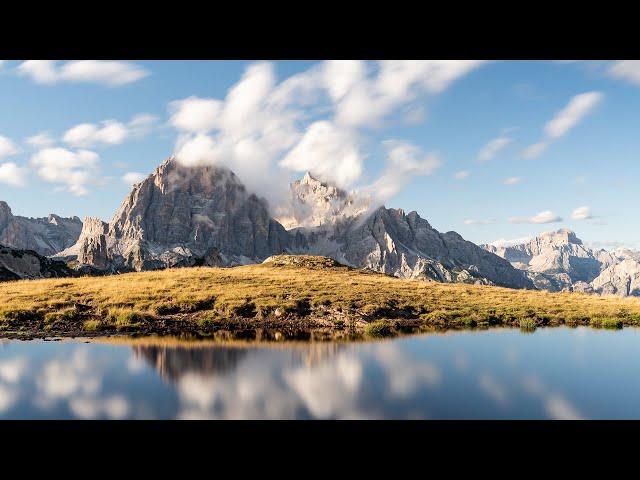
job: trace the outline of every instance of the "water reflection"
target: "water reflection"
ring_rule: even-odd
[[[185,418],[258,418],[542,418],[568,419],[591,418],[640,418],[640,387],[635,380],[640,377],[640,352],[637,348],[638,330],[626,329],[620,332],[559,328],[523,335],[517,330],[497,330],[416,336],[375,343],[318,343],[221,345],[142,341],[131,344],[67,342],[0,342],[0,418]]]

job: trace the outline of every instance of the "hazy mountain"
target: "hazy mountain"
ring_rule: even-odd
[[[82,227],[82,222],[78,217],[64,218],[53,214],[43,218],[30,218],[19,216],[14,216],[8,204],[0,200],[0,244],[17,249],[32,250],[43,256],[53,255],[73,245],[79,237]]]
[[[502,242],[481,246],[487,250],[506,259],[515,267],[527,272],[534,282],[537,288],[554,291],[573,290],[606,294],[631,295],[640,295],[635,286],[640,272],[640,253],[627,249],[620,249],[610,252],[603,249],[592,249],[584,245],[572,230],[564,229],[555,231],[543,233],[531,239],[525,239],[519,242],[506,244]]]

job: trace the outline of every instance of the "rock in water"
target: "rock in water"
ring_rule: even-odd
[[[6,202],[0,200],[0,244],[17,249],[32,250],[41,255],[48,256],[53,255],[73,245],[79,237],[82,227],[82,221],[77,217],[65,218],[52,214],[44,218],[30,218],[19,216],[14,216],[10,208]]]
[[[0,280],[34,279],[39,278],[65,277],[72,276],[73,271],[67,267],[65,263],[58,261],[52,260],[40,255],[33,251],[14,249],[0,245]]]
[[[203,263],[225,265],[233,265],[259,262],[273,254],[280,253],[288,247],[289,236],[284,228],[269,216],[267,202],[248,192],[234,174],[226,168],[214,166],[184,167],[172,157],[163,162],[152,175],[134,187],[108,224],[95,219],[87,219],[87,226],[74,246],[59,255],[64,256],[76,255],[79,261],[103,269],[125,269],[144,270],[178,266],[190,266]]]

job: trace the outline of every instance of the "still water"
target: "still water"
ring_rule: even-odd
[[[0,419],[200,419],[523,419],[640,418],[640,328],[612,331],[583,328],[547,328],[528,334],[515,329],[501,329],[430,334],[369,343],[316,343],[217,345],[146,342],[120,343],[73,341],[0,341]]]

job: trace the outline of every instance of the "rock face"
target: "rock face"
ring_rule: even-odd
[[[640,273],[640,253],[625,248],[611,252],[602,249],[596,250],[586,247],[573,231],[565,229],[552,232],[547,232],[527,241],[511,245],[493,244],[481,246],[485,249],[508,260],[513,266],[526,272],[534,282],[537,288],[552,291],[559,291],[563,290],[605,294],[628,295],[640,295],[636,285],[637,277]]]
[[[627,258],[614,265],[612,265],[605,269],[591,282],[591,286],[594,292],[602,294],[606,294],[624,296],[640,296],[640,263],[630,258]]]
[[[0,244],[17,249],[32,250],[41,255],[48,256],[53,255],[73,245],[79,237],[82,227],[82,221],[77,217],[65,218],[52,214],[44,218],[30,218],[19,216],[14,216],[10,208],[6,202],[0,200]]]
[[[71,276],[74,273],[62,262],[52,260],[40,255],[33,251],[14,249],[0,245],[0,281],[24,279],[63,277]]]
[[[533,284],[522,272],[514,268],[506,261],[465,240],[455,232],[441,233],[434,229],[414,211],[406,215],[403,210],[380,207],[372,213],[337,221],[331,229],[297,229],[298,238],[293,242],[293,249],[298,253],[309,253],[328,256],[350,266],[368,269],[404,278],[432,279],[438,281],[492,284],[516,288],[532,288]],[[300,245],[301,238],[305,244]]]
[[[366,198],[360,197],[353,193],[349,194],[335,186],[320,181],[307,172],[302,179],[293,182],[290,186],[289,214],[276,219],[288,230],[301,227],[306,228],[329,227],[333,225],[338,221],[364,214],[369,210],[369,204]]]
[[[280,253],[287,248],[290,237],[282,226],[270,217],[265,201],[248,192],[232,172],[223,167],[205,166],[193,168],[184,167],[170,157],[149,177],[135,186],[108,224],[95,219],[87,219],[87,225],[75,245],[59,254],[61,256],[77,256],[79,262],[103,269],[125,269],[144,270],[178,266],[189,266],[201,264],[232,265],[258,262],[273,254]]]

